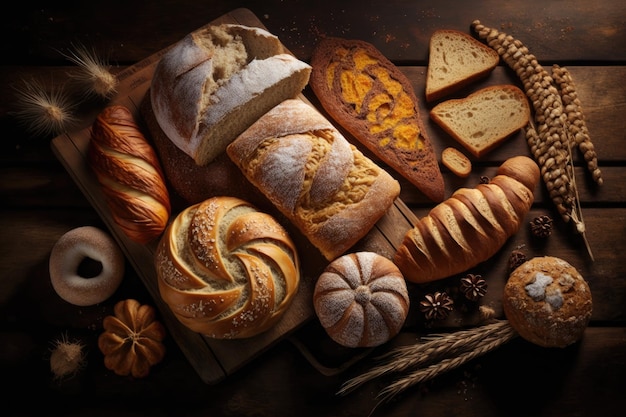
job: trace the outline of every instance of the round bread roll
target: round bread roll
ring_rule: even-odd
[[[334,341],[346,347],[373,347],[383,344],[398,334],[405,322],[410,304],[406,282],[399,270],[392,261],[374,252],[358,252],[341,256],[329,264],[317,281],[314,291],[314,306],[316,314],[327,333]]]
[[[160,294],[180,322],[194,331],[216,339],[237,339],[255,336],[269,329],[280,319],[291,303],[299,286],[299,260],[295,245],[284,228],[275,219],[244,200],[232,197],[214,197],[189,207],[181,212],[166,230],[158,245],[155,255],[155,263]]]
[[[565,347],[574,343],[582,337],[591,317],[592,311],[592,299],[590,289],[587,283],[575,268],[565,261],[559,258],[546,256],[531,258],[513,271],[504,287],[503,305],[505,314],[511,326],[526,340],[543,347]]]
[[[113,237],[101,229],[91,226],[82,226],[66,232],[55,244],[52,249],[49,260],[49,270],[51,282],[54,290],[62,299],[76,306],[90,306],[103,302],[113,295],[120,285],[123,279],[125,270],[125,257]],[[99,274],[93,277],[84,277],[79,274],[79,266],[86,259],[91,259],[101,264],[101,270]]]

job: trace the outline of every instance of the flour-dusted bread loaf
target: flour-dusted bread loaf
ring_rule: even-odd
[[[504,244],[513,235],[519,230],[534,200],[534,191],[539,181],[539,168],[532,159],[524,156],[516,156],[505,161],[488,184],[480,184],[474,188],[461,188],[455,191],[451,197],[436,206],[424,217],[418,220],[414,227],[407,232],[393,259],[407,280],[418,283],[428,282],[448,277],[467,270],[492,257]]]
[[[499,62],[499,55],[495,50],[475,39],[470,35],[461,31],[441,29],[434,32],[431,37],[429,47],[429,57],[426,80],[425,93],[426,101],[431,102],[443,98],[479,79],[485,77],[495,69]]]
[[[401,273],[392,261],[374,252],[357,252],[342,256],[331,262],[317,280],[313,296],[316,315],[329,336],[338,343],[347,347],[372,347],[380,345],[388,341],[399,333],[407,317],[410,303],[406,282]]]
[[[227,153],[250,182],[260,189],[281,213],[293,223],[328,260],[332,260],[346,251],[364,237],[391,206],[400,193],[400,185],[395,179],[356,149],[328,120],[310,105],[298,99],[291,99],[281,103],[263,116],[228,146]]]
[[[531,258],[512,272],[504,288],[503,301],[504,312],[510,324],[524,339],[543,347],[566,347],[580,340],[591,318],[593,305],[591,292],[587,283],[577,270],[565,260],[549,256]]]
[[[162,56],[154,72],[150,89],[151,101],[156,118],[161,128],[174,144],[191,156],[198,165],[205,165],[222,153],[230,142],[263,114],[285,99],[296,97],[308,83],[311,67],[286,52],[277,37],[262,29],[233,24],[211,25],[190,34],[177,43]]]
[[[311,75],[310,86],[325,110],[332,118],[378,158],[406,179],[432,201],[439,202],[444,199],[444,183],[433,146],[423,126],[417,99],[411,83],[401,71],[371,44],[363,41],[329,37],[321,40],[313,51],[311,61],[313,68]]]
[[[160,241],[155,254],[155,264],[160,295],[180,322],[192,330],[216,339],[235,339],[251,337],[266,331],[275,325],[289,307],[298,289],[300,277],[298,255],[295,245],[286,231],[274,218],[241,199],[230,197],[214,197],[198,204],[190,206],[179,214],[167,229]]]
[[[448,100],[440,103],[430,110],[430,118],[476,157],[481,157],[501,144],[511,135],[528,124],[530,117],[530,107],[525,93],[513,85],[499,85],[484,88],[475,92],[464,98]]]
[[[87,159],[99,182],[114,221],[128,238],[138,243],[147,243],[156,239],[162,234],[168,223],[171,211],[170,197],[158,156],[138,126],[131,111],[124,106],[114,105],[105,108],[98,116],[91,127],[91,137],[87,153]]]

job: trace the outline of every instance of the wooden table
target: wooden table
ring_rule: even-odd
[[[18,2],[16,14],[4,17],[0,77],[0,120],[2,133],[0,163],[0,365],[5,381],[3,408],[11,415],[31,415],[42,405],[51,415],[117,415],[365,416],[376,406],[375,396],[385,381],[373,381],[345,398],[335,395],[343,382],[369,369],[389,345],[346,367],[357,353],[334,348],[314,319],[304,324],[294,335],[275,344],[217,384],[206,384],[173,338],[166,339],[167,355],[144,380],[116,376],[105,368],[96,345],[102,321],[119,299],[133,298],[152,305],[154,299],[132,267],[128,268],[122,286],[110,300],[92,307],[77,307],[60,300],[49,284],[48,260],[52,246],[66,231],[84,225],[107,227],[51,149],[52,135],[31,135],[15,116],[15,92],[25,80],[38,79],[44,86],[63,85],[70,64],[64,56],[73,45],[86,45],[108,59],[117,73],[164,49],[192,31],[240,7],[247,8],[299,58],[308,62],[313,45],[323,35],[369,40],[404,71],[422,99],[430,36],[435,29],[450,28],[468,32],[474,18],[521,39],[545,67],[557,63],[571,70],[600,162],[605,185],[596,188],[585,175],[580,154],[575,157],[587,237],[595,259],[592,263],[579,236],[560,220],[543,187],[539,187],[529,218],[546,214],[555,219],[553,234],[546,240],[535,240],[525,227],[479,270],[492,282],[503,282],[508,253],[521,245],[529,256],[551,255],[563,258],[576,267],[590,283],[594,304],[592,320],[581,342],[564,349],[542,349],[518,337],[499,348],[406,391],[391,402],[377,407],[373,415],[466,416],[619,416],[626,407],[623,391],[626,384],[626,287],[624,279],[626,244],[625,131],[626,63],[626,5],[611,0],[558,2],[530,1],[514,3],[449,1],[340,2],[336,5],[270,0],[263,2],[197,2],[187,1],[90,3],[62,2],[51,8],[32,1]],[[87,347],[87,365],[73,378],[54,382],[48,366],[52,342],[64,336],[81,340]],[[447,196],[458,187],[476,185],[481,175],[491,176],[501,161],[515,154],[529,154],[521,133],[482,159],[473,159],[473,174],[462,180],[444,170]],[[418,217],[426,214],[433,205],[401,179],[403,200]],[[464,94],[483,85],[519,82],[506,66],[500,65],[490,77],[459,93]],[[431,332],[459,330],[408,326],[395,342],[412,343]],[[438,152],[456,144],[429,120],[426,127]],[[299,344],[306,344],[312,357],[304,354]],[[428,104],[420,103],[426,121]],[[308,88],[304,94],[315,101]]]

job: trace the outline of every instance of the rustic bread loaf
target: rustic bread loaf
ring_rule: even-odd
[[[159,159],[151,145],[140,130],[128,108],[118,105],[106,107],[98,116],[91,127],[91,136],[87,153],[87,160],[99,182],[114,221],[128,238],[139,243],[146,243],[158,238],[167,226],[171,210],[170,198]]]
[[[418,283],[429,282],[463,272],[485,261],[495,254],[513,234],[519,230],[534,200],[533,194],[539,180],[539,168],[533,160],[524,156],[516,156],[505,161],[489,184],[480,184],[475,188],[461,188],[454,192],[451,197],[436,206],[411,229],[406,234],[394,257],[395,262],[407,280]]]
[[[493,71],[499,62],[499,55],[495,50],[475,39],[470,35],[460,31],[443,29],[434,31],[430,39],[429,50],[429,58],[426,78],[425,93],[426,101],[431,102],[443,98],[477,80],[486,76]]]
[[[147,127],[152,144],[159,157],[170,193],[173,211],[177,212],[190,205],[199,203],[209,198],[226,195],[243,199],[253,204],[262,211],[267,211],[272,205],[259,190],[250,183],[241,173],[239,169],[230,159],[225,152],[219,155],[211,162],[205,165],[197,165],[193,159],[174,144],[164,133],[156,121],[150,101],[150,95],[146,94],[140,106],[141,115]]]
[[[255,336],[274,326],[288,308],[297,291],[300,279],[298,254],[295,246],[285,229],[272,217],[243,200],[231,197],[214,197],[198,204],[190,206],[179,214],[167,229],[160,241],[155,254],[155,264],[160,294],[180,322],[192,330],[216,339],[235,339]]]
[[[150,91],[152,104],[157,121],[164,132],[179,148],[192,157],[197,164],[204,165],[216,158],[233,139],[263,114],[285,99],[296,97],[308,83],[311,67],[286,53],[277,37],[262,29],[232,24],[211,25],[188,35],[166,52],[157,65],[152,79]]]
[[[588,284],[576,269],[563,259],[549,256],[531,258],[512,272],[504,288],[503,301],[504,312],[510,324],[524,339],[543,347],[566,347],[578,341],[582,336],[590,320],[592,312],[592,296]]]
[[[342,256],[331,262],[317,280],[313,296],[316,315],[329,336],[336,342],[347,347],[372,347],[380,345],[388,341],[399,333],[407,317],[410,303],[406,282],[398,269],[392,261],[374,252],[358,252]]]
[[[430,112],[431,119],[476,157],[481,157],[504,142],[510,135],[528,124],[530,116],[530,107],[525,94],[518,88],[512,85],[500,85],[487,87],[477,91],[464,98],[447,100],[435,106]]]
[[[357,140],[385,163],[408,180],[431,200],[439,202],[444,199],[444,182],[432,144],[423,126],[418,107],[418,102],[411,83],[402,72],[372,45],[362,41],[337,38],[324,38],[316,45],[311,58],[312,69],[310,85],[326,112]]]
[[[291,99],[283,102],[264,115],[227,147],[227,153],[248,180],[261,190],[280,212],[291,221],[328,260],[332,260],[346,251],[366,235],[398,197],[400,190],[399,183],[349,143],[329,121],[311,106],[298,99]]]
[[[471,173],[472,165],[470,160],[461,152],[455,148],[451,147],[447,147],[442,152],[442,161],[443,165],[447,167],[451,172],[460,177],[467,177]]]

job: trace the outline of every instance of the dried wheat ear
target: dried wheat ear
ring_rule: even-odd
[[[540,167],[542,177],[550,196],[564,222],[573,222],[577,232],[583,236],[589,254],[593,258],[589,245],[585,237],[585,227],[575,180],[572,149],[577,147],[583,155],[592,178],[598,185],[602,185],[603,180],[597,161],[597,155],[586,125],[581,103],[577,94],[574,83],[568,70],[557,65],[552,66],[552,73],[548,72],[521,41],[496,29],[484,26],[479,20],[474,20],[471,25],[476,34],[498,53],[502,59],[519,77],[534,110],[534,123],[531,121],[526,128],[526,139],[532,155]]]

